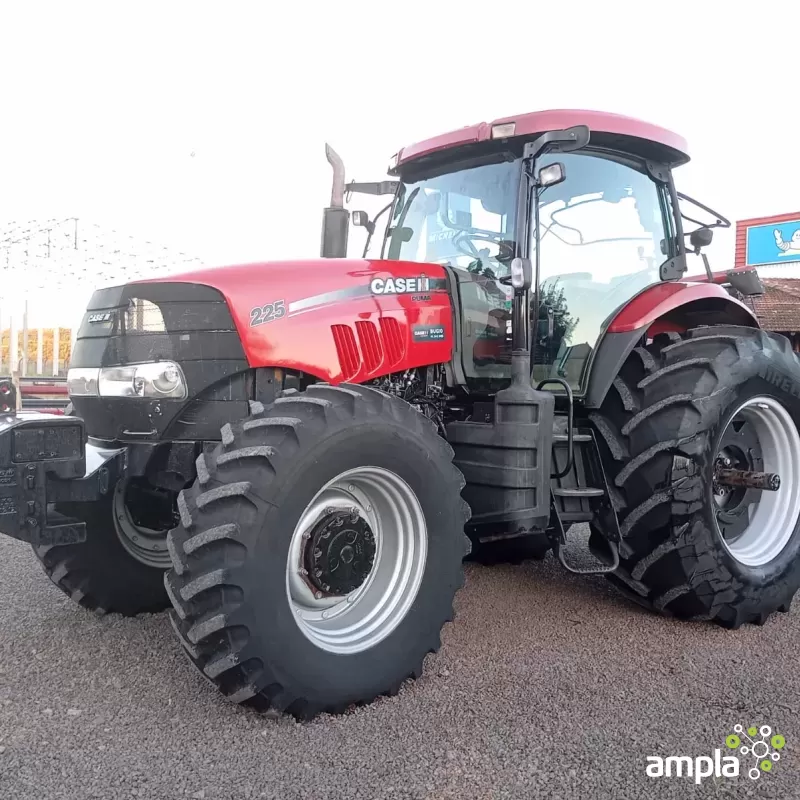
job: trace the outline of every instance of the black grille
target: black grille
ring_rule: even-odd
[[[85,419],[88,434],[101,439],[124,439],[134,436],[157,438],[172,432],[170,426],[183,420],[188,408],[200,415],[199,402],[225,406],[224,400],[245,402],[243,374],[249,368],[225,298],[216,289],[198,284],[156,282],[133,284],[95,291],[80,327],[70,362],[70,367],[107,367],[166,360],[176,361],[183,368],[188,390],[188,400],[141,401],[124,398],[74,397],[76,411]],[[189,420],[181,429],[182,438],[194,438],[201,433],[196,420]],[[216,425],[217,420],[205,405],[202,412]]]
[[[151,301],[141,298],[132,298],[127,309],[122,316],[122,321],[125,333],[129,335],[142,334],[167,333],[167,329],[161,309]]]
[[[79,330],[71,360],[72,367],[120,366],[166,358],[181,362],[211,359],[244,360],[244,353],[226,302],[215,289],[194,284],[153,283],[149,284],[132,284],[112,289],[99,290],[93,295]]]

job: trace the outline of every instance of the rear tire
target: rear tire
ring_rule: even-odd
[[[395,694],[405,679],[420,676],[425,655],[440,648],[440,630],[453,616],[453,598],[463,582],[463,559],[470,546],[463,529],[470,512],[460,495],[465,479],[452,463],[453,452],[428,419],[399,399],[360,385],[319,385],[277,400],[267,407],[252,403],[252,418],[222,428],[222,442],[211,455],[198,458],[198,481],[178,497],[182,524],[169,534],[173,567],[164,578],[173,603],[172,624],[192,663],[227,699],[308,719],[322,712],[337,713],[385,694]],[[340,513],[338,504],[357,511],[351,521],[361,532],[354,564],[363,566],[358,579],[332,588],[337,535],[357,533],[327,521]],[[391,575],[417,575],[416,583],[389,579]],[[396,594],[381,594],[384,579]]]
[[[657,612],[686,619],[706,619],[734,629],[745,623],[761,624],[775,611],[787,611],[800,582],[800,503],[795,501],[800,473],[800,437],[796,434],[800,415],[800,363],[786,338],[752,328],[709,327],[691,330],[684,335],[660,334],[648,348],[636,348],[623,366],[599,412],[590,415],[605,444],[604,460],[619,516],[621,530],[620,567],[610,578],[628,597]],[[734,436],[749,437],[740,449],[734,441],[734,450],[753,464],[742,469],[783,472],[781,488],[776,493],[760,492],[720,512],[720,487],[713,482],[715,460]],[[745,430],[747,414],[771,413],[775,419],[762,428],[764,442]],[[758,526],[760,507],[787,509],[773,517],[774,525]],[[725,520],[736,519],[743,539],[736,545]],[[777,444],[786,438],[797,442],[794,449]]]

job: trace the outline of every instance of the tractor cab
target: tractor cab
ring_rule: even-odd
[[[641,290],[659,280],[659,267],[679,253],[666,183],[653,180],[643,162],[588,150],[580,153],[546,154],[526,168],[522,154],[498,162],[496,153],[471,166],[429,178],[410,174],[401,182],[381,255],[386,258],[438,263],[452,268],[456,273],[462,312],[461,359],[467,383],[510,378],[512,300],[511,265],[515,257],[534,258],[539,247],[539,321],[533,328],[537,353],[533,364],[533,379],[566,378],[575,394],[583,391],[586,364],[610,314]],[[559,182],[537,186],[529,174],[535,170],[544,176],[555,175]],[[538,211],[539,225],[534,229],[533,217]],[[533,197],[527,202],[527,183]]]
[[[476,389],[488,389],[510,380],[514,297],[527,308],[524,336],[530,341],[533,383],[552,379],[551,390],[565,381],[576,398],[587,394],[591,363],[600,341],[617,312],[642,291],[664,280],[675,280],[685,274],[687,252],[671,169],[688,161],[685,142],[668,131],[625,117],[587,112],[540,112],[509,120],[469,127],[401,150],[394,158],[389,172],[399,180],[380,184],[350,184],[351,191],[391,191],[395,198],[373,224],[359,211],[353,221],[371,227],[367,253],[375,258],[440,264],[452,277],[457,325],[460,329],[454,356],[460,384]],[[517,291],[512,284],[512,266],[516,259],[531,265],[532,291]],[[702,228],[730,224],[715,214],[716,221]]]

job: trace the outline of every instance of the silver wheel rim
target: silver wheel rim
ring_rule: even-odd
[[[136,525],[133,521],[127,506],[126,499],[128,479],[117,481],[114,491],[112,506],[115,530],[119,540],[127,552],[139,562],[151,567],[162,569],[168,569],[172,564],[166,542],[168,530],[154,530]]]
[[[294,619],[303,634],[319,648],[335,654],[355,653],[371,648],[394,631],[406,616],[416,597],[424,573],[427,555],[427,527],[421,504],[411,487],[395,473],[379,467],[361,467],[344,472],[326,484],[304,510],[292,536],[287,560],[286,591]],[[314,585],[305,567],[307,551],[315,530],[329,518],[346,511],[369,528],[374,540],[374,557],[371,568],[360,586],[346,594],[326,594]]]
[[[800,435],[792,418],[780,402],[773,397],[759,396],[746,401],[737,410],[726,427],[723,437],[732,425],[751,425],[760,448],[761,471],[779,474],[780,486],[777,491],[749,491],[743,494],[740,506],[746,508],[747,522],[743,531],[734,538],[727,540],[719,523],[720,514],[725,508],[729,493],[718,490],[714,496],[717,527],[725,547],[736,560],[745,565],[757,567],[770,562],[783,551],[795,531],[800,513],[800,494],[796,489],[800,473]],[[722,447],[719,455],[725,456],[726,448]]]

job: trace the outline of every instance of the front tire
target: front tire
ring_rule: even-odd
[[[192,663],[230,700],[310,718],[321,712],[335,713],[397,691],[405,679],[420,676],[425,655],[439,649],[441,627],[453,617],[453,598],[463,582],[462,561],[470,546],[463,530],[470,513],[460,494],[465,480],[452,463],[452,450],[424,416],[399,399],[367,387],[312,385],[304,392],[282,397],[266,408],[253,402],[253,417],[222,429],[222,442],[210,457],[199,457],[197,483],[178,497],[182,524],[168,537],[174,568],[164,577],[174,608],[172,623]]]
[[[76,603],[99,614],[116,613],[126,616],[159,612],[170,606],[163,582],[165,565],[159,566],[159,560],[152,555],[143,560],[132,555],[130,543],[123,544],[127,536],[121,533],[116,517],[121,515],[119,486],[95,502],[67,503],[56,505],[56,512],[86,523],[86,539],[82,543],[33,547],[34,552],[51,581]],[[148,538],[155,540],[154,545],[166,553],[166,534],[153,536],[148,530]],[[123,527],[129,527],[127,518]]]
[[[599,413],[591,416],[604,441],[605,466],[613,487],[621,527],[620,568],[609,578],[632,599],[658,612],[683,618],[712,620],[731,629],[746,623],[762,624],[775,611],[787,611],[800,583],[800,502],[797,488],[800,477],[800,362],[785,337],[750,328],[712,327],[691,330],[684,335],[662,333],[648,348],[637,348],[626,361]],[[750,489],[731,492],[714,481],[720,462],[743,470],[783,473],[777,493]]]

